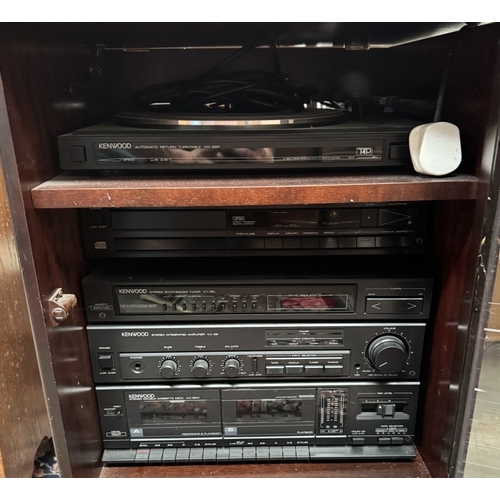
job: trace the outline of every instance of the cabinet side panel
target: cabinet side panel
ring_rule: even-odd
[[[30,478],[33,472],[36,451],[43,438],[51,433],[33,338],[28,305],[24,289],[22,270],[15,237],[15,232],[9,205],[3,172],[3,161],[0,157],[0,294],[0,388],[0,477]]]
[[[53,437],[63,477],[82,477],[95,476],[99,474],[100,434],[87,346],[80,283],[87,270],[82,253],[77,214],[75,210],[52,211],[35,211],[31,203],[30,188],[57,174],[55,148],[58,135],[85,124],[91,113],[84,98],[75,98],[70,91],[70,84],[83,81],[82,68],[88,68],[88,49],[66,45],[35,24],[31,30],[22,25],[6,24],[0,36],[0,62],[10,129],[6,150],[12,156],[5,170],[13,191],[17,191],[15,211],[19,246],[24,257],[24,270],[31,315],[36,343],[41,354],[40,367],[46,391],[50,392],[56,418],[53,425]],[[47,310],[47,301],[56,288],[77,295],[78,305],[71,313],[70,318],[56,328],[52,327]]]
[[[466,353],[476,335],[475,327],[471,320],[478,262],[478,256],[482,253],[485,207],[489,194],[491,179],[493,141],[491,132],[497,130],[498,68],[500,25],[495,24],[478,27],[469,27],[456,34],[454,47],[450,54],[447,84],[444,93],[441,119],[459,125],[463,147],[463,157],[460,169],[475,173],[480,178],[476,202],[442,202],[437,204],[434,249],[431,263],[436,273],[439,300],[435,308],[435,316],[426,365],[421,418],[421,430],[419,446],[422,456],[432,475],[436,477],[448,476],[454,465],[457,444],[454,440],[453,431],[463,417],[463,391],[467,384],[470,374]]]
[[[471,277],[475,273],[466,271],[471,247],[471,235],[474,218],[475,201],[448,201],[436,203],[434,245],[435,249],[429,263],[435,277],[435,303],[426,341],[425,355],[423,359],[421,403],[419,415],[420,426],[418,444],[422,456],[433,477],[446,477],[449,458],[449,451],[445,441],[447,430],[453,423],[455,408],[450,408],[450,393],[453,374],[461,360],[456,358],[457,338],[467,334],[467,327],[459,327],[461,318],[470,310]]]

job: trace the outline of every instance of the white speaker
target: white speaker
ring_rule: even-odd
[[[453,124],[446,122],[433,122],[435,123],[424,124],[416,127],[410,132],[409,139],[409,144],[410,154],[413,166],[416,172],[427,175],[436,176],[442,176],[450,173],[457,169],[460,164],[462,157],[460,138],[460,133],[458,127]]]

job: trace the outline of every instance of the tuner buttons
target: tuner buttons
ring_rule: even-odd
[[[160,372],[163,377],[168,379],[174,377],[176,373],[178,367],[177,363],[173,360],[169,359],[164,361],[163,362],[160,367]]]
[[[366,355],[369,362],[377,371],[388,374],[397,372],[404,368],[408,359],[408,349],[404,341],[398,337],[390,335],[383,335],[374,339],[368,346],[366,351]]]
[[[238,359],[232,358],[227,360],[226,360],[224,364],[224,370],[225,374],[229,377],[234,377],[238,375],[240,367],[240,363]]]
[[[195,360],[192,367],[194,375],[198,378],[202,378],[206,376],[208,372],[209,368],[209,363],[204,359],[198,359],[196,360]]]

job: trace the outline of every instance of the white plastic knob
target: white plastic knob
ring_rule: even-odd
[[[438,176],[442,176],[450,173],[457,169],[461,162],[462,158],[460,138],[460,132],[456,125],[446,122],[435,122],[415,127],[410,133],[409,138],[409,144],[410,154],[413,166],[416,172],[427,175]]]

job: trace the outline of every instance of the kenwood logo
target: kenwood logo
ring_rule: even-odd
[[[122,337],[144,337],[149,336],[149,332],[143,331],[145,332],[121,332]]]
[[[154,394],[129,394],[129,396],[128,394],[129,400],[135,401],[133,400],[154,400],[156,399]]]
[[[98,148],[101,149],[131,149],[132,147],[131,143],[98,143]]]
[[[148,293],[147,289],[119,289],[118,292],[120,294],[144,294]]]

